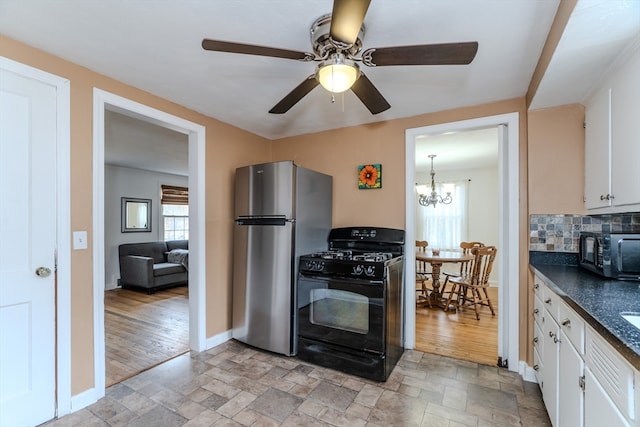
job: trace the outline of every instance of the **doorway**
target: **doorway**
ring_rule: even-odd
[[[487,246],[498,246],[499,233],[498,212],[498,168],[499,164],[498,127],[493,127],[432,135],[416,136],[416,162],[415,166],[416,188],[418,194],[429,194],[432,171],[437,192],[442,198],[450,191],[451,199],[435,199],[436,204],[419,203],[415,198],[415,239],[429,242],[429,247],[445,251],[460,252],[460,242],[480,242]],[[489,280],[490,286],[487,290],[490,295],[493,313],[486,307],[480,311],[480,319],[476,319],[475,311],[471,309],[444,309],[443,305],[426,304],[423,300],[416,306],[416,349],[422,351],[494,366],[498,360],[497,344],[499,318],[498,305],[498,271],[500,260],[505,256],[499,248]],[[454,275],[460,272],[461,263],[445,263],[442,267],[443,272]],[[440,282],[441,291],[446,297],[453,287],[443,276]]]
[[[498,211],[500,225],[499,229],[498,246],[502,253],[518,254],[518,212],[519,153],[518,112],[481,118],[411,129],[406,130],[406,209],[406,254],[415,253],[415,243],[416,237],[414,228],[415,220],[415,158],[416,136],[428,134],[441,134],[447,132],[456,132],[493,127],[498,127],[499,164],[498,169],[499,202]],[[515,371],[519,371],[518,326],[518,294],[519,260],[517,256],[504,258],[498,269],[498,282],[505,285],[499,287],[499,295],[498,356],[509,369]],[[407,292],[405,300],[405,348],[415,348],[416,327],[415,322],[416,309],[415,304],[415,292]],[[415,264],[407,261],[405,271],[406,277],[415,277]]]
[[[94,178],[94,198],[93,203],[94,221],[93,225],[94,273],[93,279],[94,301],[94,393],[93,398],[97,400],[105,394],[105,340],[104,297],[105,275],[105,207],[104,202],[105,186],[105,115],[108,110],[185,134],[188,138],[189,154],[189,189],[190,261],[188,293],[189,291],[189,346],[192,350],[201,351],[205,349],[205,244],[204,199],[205,127],[197,124],[98,89],[94,89],[94,111],[93,136],[94,160],[93,164]]]
[[[188,135],[107,109],[105,115],[105,275],[104,282],[106,387],[110,386],[188,351],[188,289],[184,285],[168,289],[161,289],[150,294],[143,289],[121,289],[119,245],[158,242],[169,240],[188,240],[188,206],[182,204],[188,202]],[[144,212],[134,217],[141,222],[133,226],[125,223],[123,202],[144,200]],[[163,190],[168,187],[185,190],[187,199],[179,205],[171,204]],[[169,213],[182,215],[166,217]]]

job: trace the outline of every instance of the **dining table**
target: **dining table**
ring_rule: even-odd
[[[446,263],[459,263],[472,261],[474,257],[472,254],[465,254],[461,252],[452,251],[422,250],[417,249],[415,254],[416,260],[427,262],[431,265],[432,284],[433,289],[429,296],[432,305],[438,306],[442,308],[447,309],[440,287],[440,277],[442,265]]]

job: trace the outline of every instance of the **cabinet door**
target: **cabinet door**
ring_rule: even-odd
[[[611,195],[610,182],[610,166],[611,162],[610,153],[611,139],[610,130],[611,114],[610,116],[611,91],[608,87],[600,91],[590,101],[585,110],[586,127],[585,132],[585,208],[590,209],[611,206],[611,201],[607,196]]]
[[[584,395],[580,382],[584,368],[584,362],[579,353],[573,346],[565,333],[560,331],[558,385],[558,426],[567,427],[583,427]]]
[[[559,327],[552,317],[545,312],[545,318],[543,334],[544,340],[542,351],[542,363],[544,367],[544,386],[542,389],[543,399],[551,422],[554,427],[558,427],[558,381],[559,359],[559,352],[558,339]]]
[[[611,96],[611,148],[612,152],[611,187],[613,198],[611,203],[615,206],[621,206],[640,203],[640,169],[637,164],[640,157],[640,131],[638,127],[638,123],[640,108],[640,60],[640,54],[636,54],[634,58],[622,68],[612,83]]]
[[[584,427],[600,427],[604,426],[613,427],[630,427],[630,425],[625,419],[591,372],[587,365],[584,370],[585,372],[585,386],[584,409]]]

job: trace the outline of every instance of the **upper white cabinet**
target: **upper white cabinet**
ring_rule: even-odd
[[[610,206],[611,180],[610,170],[611,162],[610,150],[611,146],[610,118],[611,104],[611,88],[603,88],[591,100],[585,109],[585,121],[586,125],[585,134],[585,209],[592,209]]]
[[[640,203],[640,66],[640,49],[626,66],[621,69],[611,84],[612,91],[611,104],[611,175],[612,193],[615,197],[612,201],[614,206],[626,206]]]
[[[585,139],[585,208],[590,209],[603,208],[602,212],[627,210],[631,207],[640,207],[640,168],[637,163],[640,156],[640,128],[639,124],[640,112],[640,49],[636,48],[632,56],[607,77],[604,83],[586,104],[585,113],[586,120]]]

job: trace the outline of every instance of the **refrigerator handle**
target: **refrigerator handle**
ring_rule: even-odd
[[[289,219],[282,217],[242,217],[236,219],[236,225],[257,226],[285,226],[287,222],[295,223],[295,219]]]

